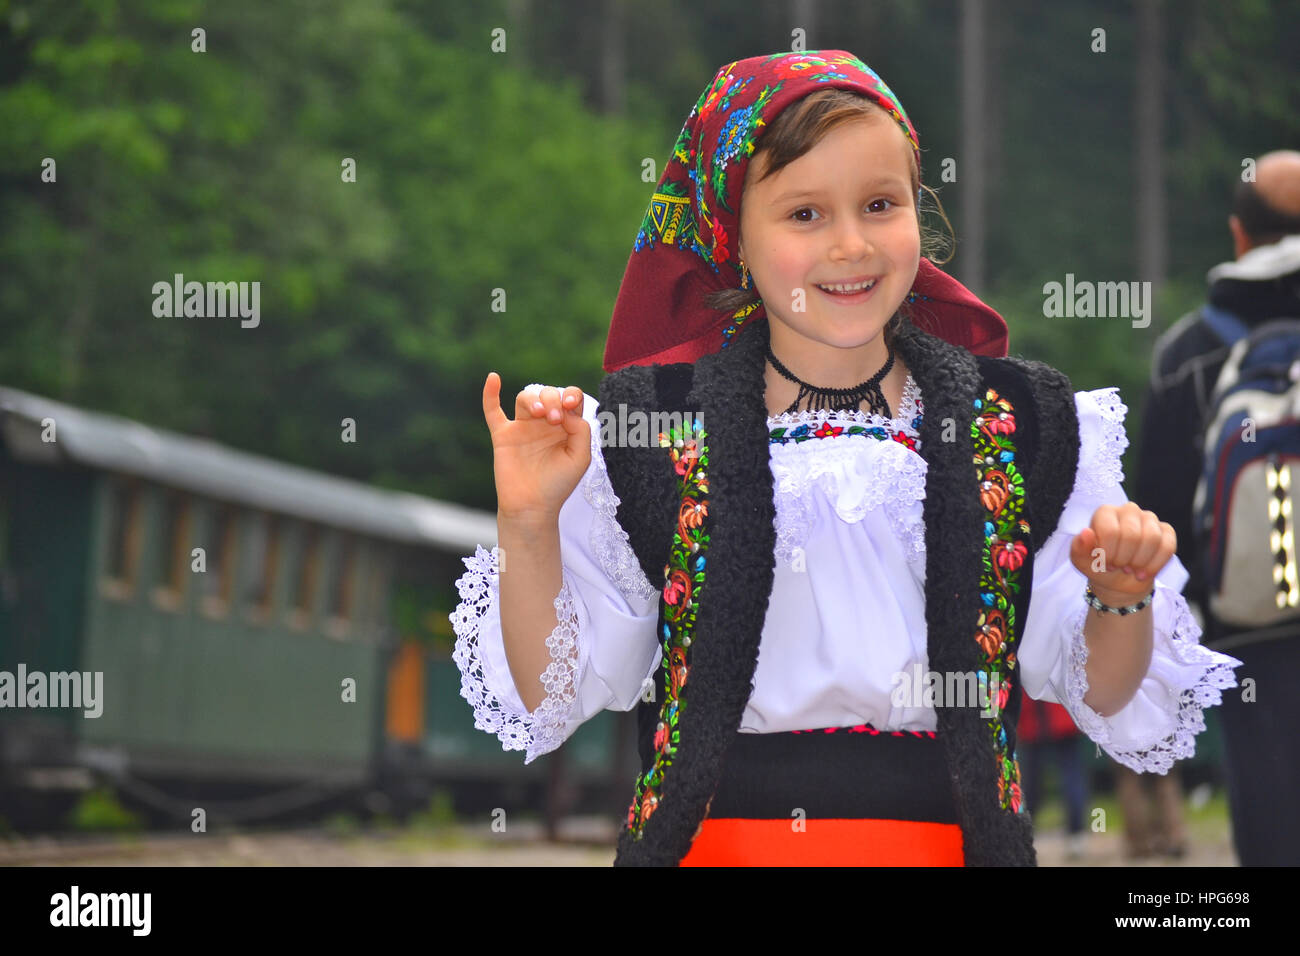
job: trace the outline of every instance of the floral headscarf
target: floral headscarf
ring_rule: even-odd
[[[849,89],[868,97],[896,120],[912,145],[919,172],[920,154],[917,134],[895,94],[865,63],[844,50],[827,50],[759,56],[729,63],[718,71],[688,116],[646,211],[621,284],[606,345],[604,367],[608,373],[625,366],[689,361],[724,348],[740,326],[766,316],[761,301],[732,313],[711,308],[705,303],[710,292],[741,287],[741,272],[735,250],[743,185],[748,164],[764,130],[783,109],[816,90],[827,88]],[[1006,321],[964,287],[922,256],[909,300],[917,326],[978,355],[1005,356],[1007,348]]]

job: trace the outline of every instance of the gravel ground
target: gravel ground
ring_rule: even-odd
[[[614,859],[614,830],[604,821],[574,821],[564,830],[565,843],[548,844],[535,824],[514,823],[509,833],[491,833],[485,826],[420,831],[407,829],[349,834],[320,831],[151,835],[136,838],[0,840],[0,865],[99,866],[609,866]],[[1035,839],[1041,866],[1236,866],[1228,835],[1198,834],[1182,859],[1158,858],[1134,861],[1124,858],[1122,838],[1118,833],[1087,833],[1079,844],[1080,857],[1068,858],[1068,841],[1058,832],[1043,832]]]

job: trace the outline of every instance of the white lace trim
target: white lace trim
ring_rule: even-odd
[[[616,585],[627,600],[635,606],[644,605],[653,599],[658,591],[646,576],[632,548],[626,531],[617,521],[617,510],[620,500],[613,489],[600,446],[599,424],[592,425],[592,466],[584,477],[582,483],[583,493],[594,514],[594,518],[589,538],[590,549],[605,573]]]
[[[1099,410],[1101,417],[1101,435],[1096,454],[1081,460],[1075,490],[1096,497],[1102,496],[1115,486],[1123,483],[1122,456],[1129,444],[1124,423],[1128,408],[1120,398],[1117,386],[1092,391],[1088,393]]]
[[[1072,636],[1068,668],[1065,706],[1078,726],[1116,761],[1137,772],[1167,773],[1174,762],[1194,755],[1196,735],[1205,730],[1203,709],[1221,704],[1221,691],[1238,684],[1231,668],[1240,662],[1209,650],[1198,643],[1200,631],[1183,597],[1158,586],[1158,596],[1175,602],[1176,612],[1173,633],[1166,637],[1174,658],[1180,664],[1206,665],[1192,685],[1181,688],[1175,700],[1162,704],[1168,723],[1174,727],[1164,738],[1146,747],[1126,750],[1114,748],[1112,721],[1100,715],[1082,700],[1089,690],[1085,667],[1089,652],[1083,629],[1090,607],[1084,603],[1070,622]],[[1157,628],[1155,638],[1158,646],[1163,634]]]
[[[840,518],[849,523],[859,522],[871,511],[882,507],[896,536],[904,546],[909,562],[925,556],[925,530],[922,510],[915,505],[924,500],[927,465],[922,457],[898,442],[873,439],[854,441],[835,438],[772,448],[777,537],[776,558],[793,565],[800,554],[816,514],[812,498],[813,489],[830,503]]]
[[[923,413],[923,405],[918,387],[909,372],[906,379],[898,415],[890,419],[877,413],[868,413],[859,409],[851,412],[843,410],[804,410],[768,416],[769,427],[785,426],[796,427],[802,424],[820,423],[830,417],[869,427],[885,427],[893,431],[902,430],[915,437],[918,433],[910,426],[916,416]]]
[[[461,672],[461,695],[473,708],[476,729],[493,733],[501,740],[504,750],[526,750],[525,764],[559,747],[564,740],[566,723],[576,697],[578,662],[578,620],[567,571],[562,571],[562,587],[554,602],[558,624],[546,641],[552,661],[540,677],[548,695],[534,712],[519,711],[495,697],[486,685],[479,640],[481,622],[495,604],[499,608],[499,578],[496,560],[499,548],[489,552],[479,545],[474,556],[462,558],[469,572],[455,582],[462,600],[450,617],[457,638],[453,658]]]

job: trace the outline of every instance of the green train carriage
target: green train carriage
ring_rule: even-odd
[[[0,388],[0,673],[102,674],[102,713],[94,718],[73,707],[0,707],[0,814],[15,824],[58,816],[85,787],[105,780],[162,818],[187,819],[193,806],[229,820],[275,817],[342,798],[362,798],[400,813],[422,805],[437,787],[450,788],[462,809],[505,803],[556,810],[563,793],[589,797],[607,809],[635,770],[627,722],[607,713],[583,726],[558,754],[525,767],[518,752],[504,753],[495,739],[475,729],[451,655],[450,614],[463,555],[496,542],[495,516],[431,499],[379,489],[11,389]]]

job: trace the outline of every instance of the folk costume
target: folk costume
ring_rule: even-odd
[[[837,408],[767,415],[764,375],[769,339],[762,301],[720,316],[703,303],[710,290],[748,286],[733,253],[744,170],[764,127],[787,105],[825,85],[854,90],[887,109],[916,148],[916,135],[896,98],[870,69],[843,50],[751,58],[722,67],[689,116],[645,216],[615,307],[598,401],[588,396],[582,413],[592,428],[592,464],[558,516],[563,569],[544,702],[530,714],[522,704],[503,653],[495,556],[479,546],[458,583],[462,602],[452,614],[463,691],[480,727],[532,760],[556,747],[602,709],[638,710],[641,768],[620,840],[616,864],[822,863],[1035,864],[1031,826],[1022,805],[1015,749],[1020,692],[1064,704],[1083,732],[1134,770],[1160,772],[1192,753],[1204,707],[1218,704],[1237,660],[1204,648],[1180,592],[1188,572],[1173,558],[1155,579],[1153,662],[1135,698],[1107,719],[1086,706],[1085,577],[1069,563],[1069,544],[1101,504],[1122,504],[1123,406],[1115,389],[1073,393],[1065,376],[1042,363],[1005,357],[1006,327],[1001,317],[924,259],[892,344],[910,371],[901,408],[881,413]]]

